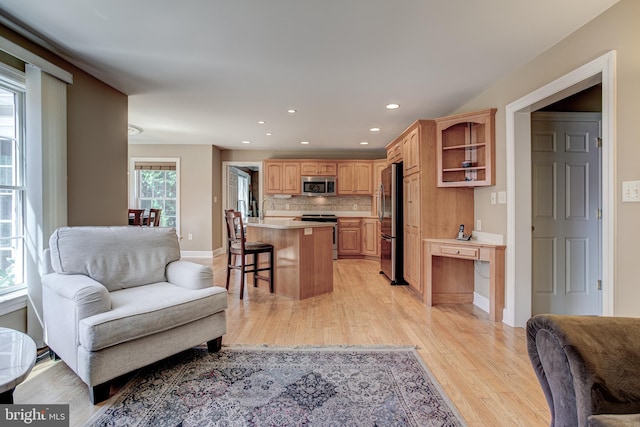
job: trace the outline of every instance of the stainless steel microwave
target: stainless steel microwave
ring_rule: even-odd
[[[316,176],[303,176],[301,181],[302,195],[309,196],[336,196],[336,177]]]

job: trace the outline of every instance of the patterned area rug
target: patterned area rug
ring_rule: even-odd
[[[219,353],[209,354],[205,348],[195,348],[145,368],[127,384],[115,402],[95,418],[91,425],[100,426],[393,426],[463,426],[464,422],[444,395],[415,350],[411,348],[330,347],[326,348],[307,347],[295,348],[269,347],[223,347]]]

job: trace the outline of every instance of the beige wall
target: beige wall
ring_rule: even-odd
[[[129,158],[142,157],[163,157],[180,158],[180,233],[182,237],[180,244],[182,251],[203,251],[210,252],[214,249],[212,245],[212,210],[213,186],[212,164],[214,156],[211,150],[218,151],[207,145],[172,145],[130,144],[129,149]],[[192,234],[193,240],[187,238],[188,234]]]
[[[615,246],[616,250],[614,315],[640,316],[640,287],[637,272],[638,253],[637,244],[640,239],[640,229],[637,225],[640,217],[640,203],[620,203],[621,181],[640,180],[640,169],[637,162],[640,157],[640,144],[638,140],[637,123],[640,116],[640,52],[638,45],[640,30],[637,20],[640,15],[640,2],[636,0],[623,0],[597,18],[535,59],[520,70],[485,91],[458,111],[470,111],[492,107],[498,108],[496,119],[497,167],[496,186],[475,190],[475,217],[482,219],[483,231],[506,235],[506,205],[490,205],[490,192],[506,190],[505,117],[505,106],[612,50],[617,50],[616,152],[615,193],[617,215],[615,219],[617,232]]]
[[[68,225],[97,225],[126,224],[127,194],[126,190],[128,97],[53,54],[0,25],[0,35],[33,52],[73,74],[74,83],[67,86],[67,112],[68,216]]]
[[[383,148],[382,150],[354,150],[335,152],[337,151],[323,151],[291,150],[221,150],[221,161],[262,161],[266,159],[377,159],[386,158],[386,152]]]
[[[16,330],[26,333],[27,331],[27,312],[26,308],[23,308],[4,315],[0,316],[0,327],[10,328]]]

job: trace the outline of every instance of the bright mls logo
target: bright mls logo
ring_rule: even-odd
[[[0,405],[0,426],[27,426],[50,427],[69,427],[69,405]]]

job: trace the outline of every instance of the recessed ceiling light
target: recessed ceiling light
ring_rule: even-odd
[[[374,127],[369,129],[371,132],[379,132],[380,130],[381,129],[377,127]]]
[[[366,145],[370,144],[366,141],[362,141],[361,143],[360,141],[360,145]]]
[[[303,145],[308,145],[309,143],[309,141],[301,141],[300,143]]]
[[[391,104],[387,104],[386,107],[388,109],[396,109],[400,107],[400,105],[396,103],[389,103]]]
[[[256,123],[261,124],[266,124],[266,121],[262,120],[260,120]]]
[[[288,109],[287,112],[291,114],[293,114],[297,112],[297,110],[293,109]]]
[[[249,144],[252,142],[245,140],[241,142],[244,144]]]
[[[128,134],[129,136],[133,135],[137,135],[141,133],[142,133],[143,129],[137,126],[129,124],[128,127]]]
[[[272,136],[272,133],[268,132],[267,134],[266,132],[266,136]]]

